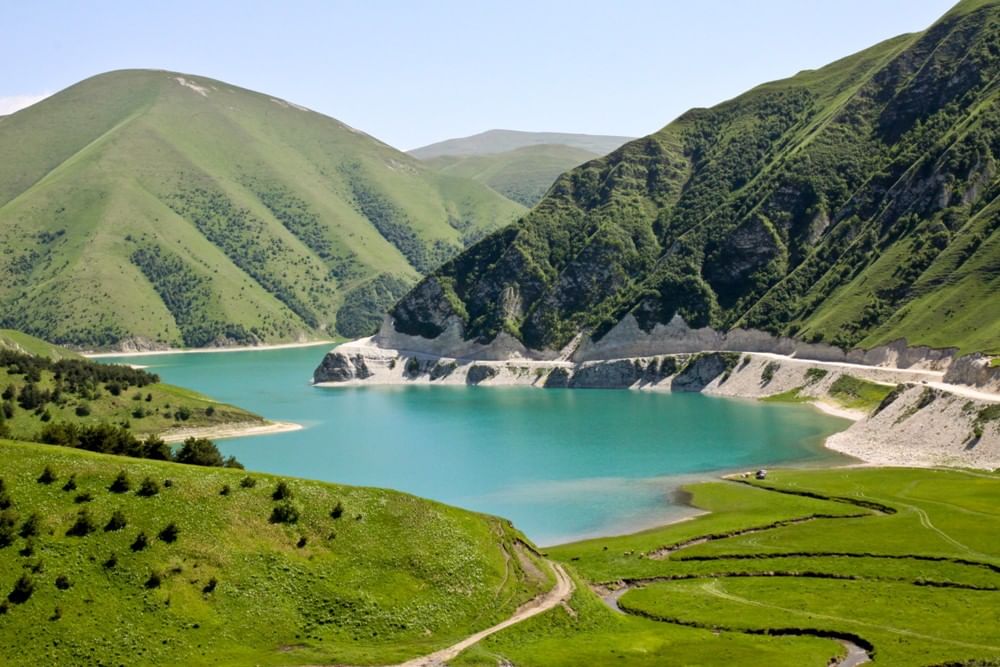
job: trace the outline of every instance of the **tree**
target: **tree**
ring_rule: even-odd
[[[149,543],[149,539],[144,532],[140,531],[130,547],[133,552],[138,552],[143,550],[147,548]]]
[[[6,488],[6,485],[3,479],[4,478],[0,478],[0,510],[5,510],[11,507],[12,503],[9,493]]]
[[[137,495],[144,497],[151,497],[157,495],[160,490],[159,484],[154,480],[147,476],[141,483]]]
[[[192,438],[186,439],[181,448],[177,453],[175,458],[176,462],[196,465],[221,467],[225,463],[216,445],[209,440],[204,438]]]
[[[130,490],[131,486],[130,482],[124,470],[121,470],[108,488],[112,493],[124,493]]]
[[[86,508],[80,510],[74,523],[67,532],[67,536],[84,537],[94,531],[96,527]]]
[[[334,519],[339,519],[342,517],[344,510],[342,503],[338,501],[332,510],[330,515]]]
[[[43,471],[37,480],[38,483],[48,485],[53,483],[57,478],[57,476],[49,465],[46,465]]]
[[[272,511],[269,521],[272,523],[291,524],[297,523],[299,519],[299,512],[290,502],[284,502],[275,506]]]
[[[16,532],[15,528],[18,520],[18,516],[16,512],[9,510],[0,511],[0,548],[7,547],[14,543],[16,536]]]
[[[34,591],[34,583],[30,575],[25,573],[16,581],[13,590],[7,596],[8,601],[15,604],[20,604],[25,602],[30,598]]]
[[[150,434],[142,444],[143,457],[148,459],[168,461],[172,459],[172,451],[169,445],[158,436],[154,434]]]
[[[65,483],[62,488],[63,491],[71,491],[76,490],[77,486],[76,481],[76,473],[72,473]]]
[[[172,543],[177,540],[179,529],[175,522],[170,522],[159,532],[158,536],[161,541],[168,543]]]
[[[39,534],[41,522],[41,516],[37,513],[32,513],[25,521],[22,525],[19,533],[22,538],[28,538],[36,536]]]
[[[286,482],[282,479],[277,485],[272,495],[272,499],[276,501],[284,500],[292,498],[293,494],[290,488]]]
[[[67,590],[73,585],[68,576],[62,574],[57,576],[55,583],[56,588],[63,591]]]
[[[111,532],[121,530],[125,528],[128,523],[124,514],[121,510],[115,510],[104,528],[105,532]]]

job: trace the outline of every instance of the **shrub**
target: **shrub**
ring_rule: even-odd
[[[297,543],[297,548],[304,548],[307,544],[307,537],[305,536],[301,536]]]
[[[25,558],[31,557],[35,551],[35,543],[33,539],[27,539],[24,547],[19,551],[19,555]]]
[[[241,488],[253,488],[257,485],[256,479],[249,476],[245,476],[240,482]]]
[[[90,416],[91,412],[89,405],[83,403],[76,405],[75,412],[76,416],[81,417],[85,417]]]
[[[330,516],[334,519],[339,519],[342,517],[344,510],[342,503],[338,501],[332,510]]]
[[[160,490],[159,484],[154,480],[148,476],[143,479],[137,492],[137,495],[144,497],[151,497],[157,495]]]
[[[57,476],[49,465],[46,465],[40,476],[36,479],[38,483],[48,485],[53,483],[57,478]]]
[[[88,492],[84,492],[79,494],[74,497],[74,502],[77,504],[87,503],[93,501],[93,496]]]
[[[131,487],[130,482],[124,470],[121,470],[108,488],[112,493],[124,493],[129,491]]]
[[[0,510],[5,510],[11,507],[12,503],[9,493],[6,488],[4,480],[0,477]]]
[[[224,460],[223,467],[227,468],[236,469],[244,469],[244,467],[235,457],[231,455]]]
[[[133,552],[138,552],[143,550],[147,548],[149,544],[149,540],[144,532],[140,531],[130,547]]]
[[[95,525],[86,508],[80,510],[74,523],[66,533],[68,536],[83,537],[89,534],[95,530]]]
[[[210,440],[203,438],[192,438],[187,439],[174,458],[176,462],[195,465],[221,467],[225,463],[217,447]]]
[[[143,458],[155,460],[168,461],[172,459],[172,451],[169,445],[159,437],[155,435],[149,435],[142,444]]]
[[[165,479],[163,483],[163,487],[166,488],[171,488],[173,485],[173,481],[170,479]]]
[[[290,488],[285,481],[281,480],[277,485],[272,495],[272,499],[276,501],[285,500],[292,498],[293,494]]]
[[[55,585],[57,589],[64,591],[69,589],[73,585],[69,578],[65,575],[58,575],[55,581]]]
[[[215,410],[214,406],[210,406],[205,409],[205,412],[206,416],[210,417],[214,416],[215,412]]]
[[[777,370],[780,369],[780,363],[773,361],[766,364],[761,373],[761,382],[762,386],[768,385],[772,380]]]
[[[18,515],[13,510],[5,510],[0,513],[0,548],[10,546],[16,540],[16,532],[15,528],[18,520]]]
[[[104,561],[102,565],[104,569],[112,570],[116,567],[118,562],[117,555],[113,553],[111,553],[108,558]]]
[[[226,484],[221,488],[220,493],[221,496],[226,496],[230,495],[231,491],[230,485]]]
[[[22,538],[28,538],[36,536],[39,534],[41,519],[40,515],[36,513],[32,513],[25,521],[22,525],[19,533]]]
[[[181,406],[174,414],[175,420],[180,421],[187,421],[191,416],[191,412],[189,408],[185,406]]]
[[[16,581],[13,589],[7,596],[8,601],[14,604],[20,604],[25,602],[30,598],[34,591],[34,583],[29,574],[25,573]]]
[[[71,491],[76,490],[77,486],[76,481],[76,476],[73,472],[64,484],[62,490],[67,492]]]
[[[290,524],[294,524],[298,522],[299,518],[299,512],[291,503],[285,502],[274,507],[269,519],[270,523]]]
[[[121,510],[115,510],[104,529],[107,532],[117,531],[125,528],[128,523],[124,514]]]
[[[151,573],[149,577],[145,583],[145,587],[149,589],[154,589],[160,587],[162,582],[162,577],[160,573],[154,570]]]
[[[159,532],[158,537],[161,541],[168,543],[172,543],[177,540],[179,529],[175,522],[170,522]]]
[[[218,585],[218,581],[215,577],[211,577],[205,585],[202,590],[203,593],[208,594],[214,592]]]

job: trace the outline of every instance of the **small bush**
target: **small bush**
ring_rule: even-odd
[[[90,416],[91,412],[89,405],[85,404],[80,404],[76,406],[75,411],[76,416],[81,417],[85,417]]]
[[[131,484],[124,470],[121,470],[108,488],[112,493],[125,493],[129,491],[131,487]]]
[[[75,473],[70,475],[70,476],[64,484],[62,490],[67,492],[72,491],[77,489],[76,477]]]
[[[299,518],[299,512],[292,504],[285,502],[274,507],[269,519],[270,523],[283,524],[294,524],[298,522]]]
[[[35,543],[33,539],[28,539],[25,544],[23,548],[19,552],[19,556],[26,558],[33,556],[35,552]]]
[[[223,496],[229,496],[231,492],[231,487],[227,484],[223,485],[223,486],[220,491],[220,495]]]
[[[173,481],[170,479],[166,479],[163,483],[164,488],[171,488],[173,485]]]
[[[301,536],[297,543],[297,548],[304,548],[307,544],[307,537],[305,536]]]
[[[46,465],[40,476],[37,478],[37,482],[41,484],[49,485],[56,481],[57,477],[55,473],[50,466]]]
[[[170,522],[159,532],[158,537],[161,541],[168,543],[172,543],[176,541],[178,536],[179,529],[175,522]]]
[[[107,532],[122,530],[127,526],[127,521],[124,513],[120,510],[115,510],[104,529]]]
[[[215,412],[215,408],[212,406],[210,406],[206,408],[205,412],[206,416],[210,417],[214,416]]]
[[[245,476],[240,482],[240,488],[254,488],[257,483],[256,479],[249,476]]]
[[[141,483],[136,495],[143,497],[151,497],[157,495],[160,491],[160,485],[154,480],[147,476]]]
[[[22,538],[30,538],[38,535],[40,530],[41,519],[40,515],[36,513],[32,513],[25,521],[22,525],[19,533]]]
[[[21,604],[27,601],[33,593],[35,588],[33,580],[28,574],[22,574],[20,578],[16,581],[13,589],[7,596],[8,601],[14,604]]]
[[[768,385],[773,379],[776,371],[780,369],[780,363],[773,361],[766,364],[761,373],[761,385],[764,386]]]
[[[87,509],[81,509],[78,513],[75,522],[66,533],[68,536],[83,537],[93,532],[96,527]]]
[[[79,494],[74,497],[74,502],[77,504],[87,503],[93,501],[93,496],[88,492],[84,492]]]
[[[285,481],[280,481],[272,494],[272,499],[276,501],[285,500],[292,498],[293,494],[290,488]]]
[[[14,543],[17,534],[15,529],[18,519],[17,513],[9,509],[0,512],[0,548],[7,547]]]
[[[140,532],[135,539],[130,547],[133,552],[137,552],[145,550],[149,545],[149,540],[144,532]]]
[[[206,594],[212,593],[216,589],[218,584],[218,580],[213,576],[205,585],[201,591]]]
[[[151,573],[149,577],[145,583],[145,587],[149,589],[155,589],[160,587],[162,582],[162,577],[160,573],[154,570]]]
[[[342,504],[339,500],[332,510],[330,516],[334,519],[340,519],[344,513],[344,509]]]
[[[112,553],[102,564],[103,568],[109,570],[114,569],[118,563],[118,559],[116,554]]]
[[[57,589],[64,591],[69,589],[73,585],[69,578],[65,575],[58,575],[55,581],[55,585]]]

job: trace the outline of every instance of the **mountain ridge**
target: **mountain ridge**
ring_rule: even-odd
[[[603,155],[612,151],[634,138],[625,136],[556,132],[539,132],[499,129],[492,129],[477,134],[444,140],[409,150],[407,154],[422,160],[443,156],[468,156],[501,153],[529,146],[545,144],[556,144],[587,151],[599,155]]]

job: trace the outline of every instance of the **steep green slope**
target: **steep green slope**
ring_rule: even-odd
[[[336,120],[280,100],[208,79],[161,71],[119,71],[88,79],[0,122],[0,313],[0,324],[66,344],[105,348],[132,339],[149,343],[195,346],[232,342],[276,341],[333,334],[355,336],[368,332],[408,284],[486,232],[513,220],[521,208],[475,182],[435,173],[414,159]],[[346,305],[352,314],[339,323],[338,311]]]
[[[196,665],[388,664],[433,651],[508,616],[521,603],[551,585],[535,569],[541,566],[508,522],[394,492],[275,477],[236,470],[133,460],[61,448],[0,441],[3,510],[0,514],[0,662],[6,665]],[[131,487],[126,491],[112,482],[123,469]],[[47,466],[55,479],[42,477]]]
[[[65,359],[82,359],[80,355],[70,350],[15,330],[0,329],[0,349],[7,349],[54,360]]]
[[[1000,353],[1000,174],[1000,7],[996,1],[963,2],[924,33],[900,36],[820,69],[761,86],[711,109],[693,109],[660,131],[563,175],[543,201],[519,223],[486,239],[447,264],[409,293],[393,311],[399,331],[433,338],[451,315],[463,320],[466,338],[486,342],[506,330],[534,349],[562,347],[580,330],[600,336],[630,313],[646,331],[679,315],[691,326],[750,327],[845,347],[871,347],[904,337],[909,343]]]
[[[508,198],[528,207],[534,206],[546,193],[558,176],[572,168],[600,156],[596,153],[564,145],[552,144],[540,144],[495,154],[464,156],[445,155],[429,159],[425,163],[442,173],[473,179],[482,183]]]
[[[623,136],[578,134],[580,133],[533,132],[495,129],[470,136],[446,140],[408,151],[410,155],[422,160],[426,160],[441,156],[465,156],[494,154],[506,152],[529,146],[542,145],[562,145],[600,155],[608,154],[633,138]]]

